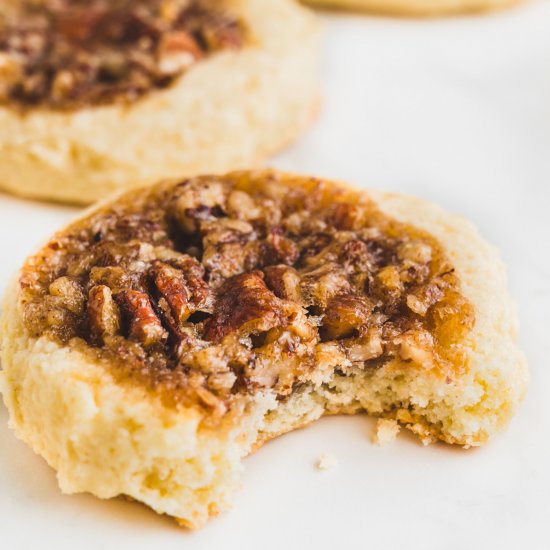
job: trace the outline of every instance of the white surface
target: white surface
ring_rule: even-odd
[[[549,257],[550,157],[550,3],[541,2],[488,17],[422,21],[328,15],[324,68],[325,103],[318,122],[302,141],[275,161],[279,167],[349,180],[355,184],[405,192],[429,198],[474,220],[488,239],[500,247],[509,269],[511,290],[518,303],[522,328],[521,341],[528,357],[533,377],[530,392],[509,430],[483,449],[467,451],[442,445],[423,446],[403,433],[393,445],[380,448],[369,442],[375,422],[363,417],[325,419],[308,428],[277,439],[246,460],[246,472],[233,511],[214,520],[201,532],[189,533],[135,503],[120,500],[104,502],[89,496],[61,496],[52,471],[6,429],[7,412],[0,407],[0,545],[3,549],[176,548],[208,549],[285,548],[394,548],[448,550],[470,548],[549,549],[550,491],[550,262]],[[0,196],[0,282],[2,286],[28,253],[74,213],[74,209],[42,205]],[[325,451],[338,457],[338,467],[321,473],[314,464]]]

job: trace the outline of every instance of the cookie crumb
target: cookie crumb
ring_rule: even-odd
[[[379,419],[377,423],[376,430],[373,439],[374,443],[380,446],[391,443],[395,440],[400,430],[400,426],[397,421],[389,419]]]
[[[337,458],[333,455],[329,453],[323,453],[319,458],[316,463],[317,469],[325,471],[334,468],[338,463]]]

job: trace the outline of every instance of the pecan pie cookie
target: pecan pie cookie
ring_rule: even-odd
[[[475,13],[504,8],[519,3],[520,0],[304,0],[305,3],[321,7],[354,9],[386,14],[412,16],[433,16],[466,13]]]
[[[81,203],[91,202],[116,189],[128,188],[171,176],[191,175],[205,171],[223,171],[248,166],[291,142],[311,120],[318,103],[317,56],[319,29],[315,16],[291,0],[0,0],[0,188],[20,195]]]
[[[2,391],[16,432],[55,468],[63,492],[87,491],[104,498],[127,495],[176,518],[184,525],[197,527],[226,506],[238,482],[242,458],[267,440],[327,414],[366,412],[401,424],[427,442],[437,439],[469,447],[480,445],[506,425],[527,387],[527,369],[515,342],[516,316],[506,289],[506,275],[498,255],[465,219],[445,213],[430,203],[406,196],[356,191],[319,179],[261,171],[197,177],[135,190],[93,210],[58,233],[24,265],[6,298],[2,323]]]

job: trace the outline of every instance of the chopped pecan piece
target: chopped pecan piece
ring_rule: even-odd
[[[252,241],[245,244],[237,243],[226,243],[209,247],[204,251],[202,262],[206,269],[209,275],[208,279],[211,286],[217,288],[228,278],[256,269],[263,264],[263,249],[262,244],[258,241]]]
[[[340,230],[353,230],[359,225],[364,211],[358,206],[353,204],[338,202],[332,206],[329,216],[329,221],[335,227]]]
[[[126,290],[115,295],[115,298],[122,311],[124,317],[128,320],[129,324],[128,337],[137,341],[147,347],[166,341],[168,335],[154,311],[148,296],[144,293],[132,290]]]
[[[85,299],[81,285],[74,279],[67,276],[56,278],[49,286],[49,291],[50,295],[57,297],[57,302],[73,313],[79,314],[83,311]]]
[[[196,41],[190,34],[184,31],[173,31],[164,34],[160,42],[158,54],[159,60],[158,60],[160,72],[166,75],[172,75],[177,74],[204,56],[204,55]]]
[[[93,267],[90,271],[90,281],[98,285],[106,285],[115,293],[119,292],[132,286],[132,282],[134,281],[134,277],[120,266],[110,266],[108,267]]]
[[[160,263],[167,264],[175,268],[180,272],[184,279],[189,296],[189,300],[193,307],[193,311],[211,312],[213,297],[208,283],[204,280],[205,270],[202,264],[197,261],[194,257],[171,250],[165,247],[156,247],[155,254],[158,259],[155,263]]]
[[[369,250],[367,244],[361,240],[357,239],[352,239],[344,243],[339,254],[339,260],[345,267],[352,268],[358,271],[369,271],[371,266]]]
[[[427,330],[409,330],[395,340],[398,346],[400,358],[405,361],[410,361],[424,368],[429,369],[435,366],[434,340],[432,335]]]
[[[226,371],[228,372],[223,372],[211,374],[208,378],[208,385],[217,391],[222,392],[227,392],[232,389],[237,379],[236,375],[231,371]]]
[[[364,328],[368,321],[374,305],[364,296],[357,296],[350,294],[339,294],[332,298],[328,303],[323,320],[322,331],[324,340],[331,339],[339,339],[348,337]]]
[[[328,263],[317,268],[304,272],[302,276],[300,287],[303,298],[307,305],[315,305],[323,308],[326,307],[331,298],[338,294],[351,291],[350,283],[344,269],[336,263]]]
[[[120,326],[120,318],[118,309],[113,299],[111,289],[104,285],[99,285],[91,288],[89,292],[87,314],[88,324],[92,337],[96,342],[103,343],[106,336],[113,336],[118,333]]]
[[[420,264],[428,264],[432,258],[432,248],[427,244],[420,241],[413,241],[411,242],[407,242],[400,245],[397,250],[397,255],[400,260],[408,260]]]
[[[403,287],[398,268],[395,266],[388,266],[380,270],[376,275],[376,279],[379,284],[383,288],[389,293],[400,293],[403,289]]]
[[[79,83],[77,79],[77,75],[75,71],[64,70],[60,70],[53,79],[51,87],[51,93],[53,101],[56,102],[62,101],[64,97],[68,96]]]
[[[227,208],[228,214],[237,219],[250,220],[257,218],[261,215],[261,210],[255,203],[252,197],[243,191],[235,190],[229,194],[227,201]]]
[[[253,226],[246,221],[227,218],[218,219],[205,221],[200,223],[200,230],[203,235],[203,247],[206,248],[220,244],[233,243],[245,243],[255,238],[255,234]]]
[[[289,212],[287,217],[279,221],[283,226],[287,232],[296,235],[300,235],[304,237],[310,236],[321,235],[327,230],[327,222],[321,217],[311,216],[309,211],[299,211],[295,212]]]
[[[315,266],[317,263],[315,257],[331,244],[332,238],[328,233],[320,232],[302,238],[301,243],[301,259],[304,265],[310,265]]]
[[[243,34],[239,22],[217,21],[214,20],[211,25],[206,25],[201,31],[201,36],[210,49],[214,51],[224,48],[231,49],[237,49],[243,46]]]
[[[202,220],[215,219],[215,209],[223,210],[226,198],[226,189],[221,183],[213,179],[212,181],[200,181],[196,179],[190,179],[181,183],[177,189],[178,192],[172,200],[170,206],[170,210],[175,219],[184,231],[190,233],[196,231],[199,226],[198,221]]]
[[[226,282],[220,290],[213,316],[207,327],[205,338],[215,342],[222,340],[225,336],[235,331],[246,332],[261,332],[266,331],[282,323],[282,313],[280,301],[266,286],[261,272],[256,271],[233,277]]]
[[[76,322],[78,318],[75,314],[62,306],[57,298],[50,296],[45,296],[38,302],[32,302],[25,304],[23,316],[25,324],[30,333],[35,336],[40,335],[44,329],[48,330],[63,341],[67,341],[76,335],[76,331],[77,327]]]
[[[389,314],[397,313],[397,311],[400,307],[403,299],[405,299],[404,292],[405,286],[401,278],[401,274],[398,267],[394,265],[384,267],[376,273],[369,288],[372,294],[383,306],[383,311]]]
[[[196,395],[201,403],[205,406],[213,410],[217,414],[221,416],[226,412],[227,407],[223,400],[212,391],[206,387],[205,383],[206,381],[205,377],[201,374],[193,371],[189,376],[188,383],[189,386]]]
[[[211,312],[213,299],[212,293],[210,288],[204,279],[205,272],[203,266],[190,256],[189,255],[177,262],[177,267],[182,270],[190,295],[190,299],[194,306],[195,310],[206,312]]]
[[[190,302],[190,295],[182,272],[168,265],[161,262],[155,262],[150,270],[156,287],[161,296],[165,299],[169,306],[173,317],[177,323],[185,322],[192,312],[192,305]]]
[[[407,295],[406,299],[406,303],[409,309],[420,316],[425,316],[431,306],[440,300],[444,296],[444,292],[437,284],[429,284],[419,288],[414,292]]]
[[[347,356],[351,362],[363,362],[378,358],[383,354],[384,350],[382,338],[379,329],[374,328],[368,330],[367,334],[363,337],[352,339],[346,344]]]
[[[268,233],[267,241],[269,248],[269,263],[276,263],[280,262],[289,265],[293,265],[299,256],[299,250],[294,241],[284,236],[284,231],[282,227],[275,227]]]
[[[264,270],[266,285],[274,292],[277,297],[299,303],[301,301],[300,290],[300,277],[294,268],[284,265],[268,266]]]

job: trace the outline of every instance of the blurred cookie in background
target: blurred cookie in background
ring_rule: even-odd
[[[468,13],[484,12],[507,7],[519,3],[520,0],[303,0],[308,4],[329,8],[341,8],[353,10],[362,10],[376,13],[401,16],[435,16]]]
[[[127,188],[174,175],[222,171],[256,163],[293,141],[314,117],[318,99],[317,67],[319,28],[316,18],[305,8],[290,0],[137,0],[116,2],[72,0],[17,1],[4,1],[0,25],[0,188],[19,195],[77,203],[89,203],[112,191]]]

